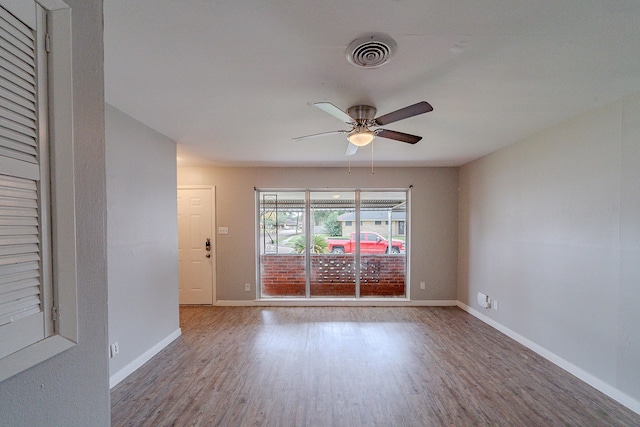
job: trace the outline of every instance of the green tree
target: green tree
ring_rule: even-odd
[[[329,236],[342,236],[342,227],[341,223],[337,218],[341,213],[337,211],[332,211],[326,218],[324,222],[324,227],[326,231]]]
[[[314,210],[313,211],[313,221],[315,225],[322,225],[325,221],[328,216],[331,212],[332,211],[316,209]]]

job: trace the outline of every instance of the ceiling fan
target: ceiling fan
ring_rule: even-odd
[[[379,129],[371,130],[371,128],[382,126],[401,120],[432,111],[433,107],[427,101],[422,101],[376,118],[376,108],[368,105],[357,105],[351,107],[345,112],[329,102],[320,102],[313,105],[351,126],[351,130],[340,130],[298,137],[292,140],[299,140],[338,134],[346,134],[349,142],[345,155],[354,155],[359,147],[365,146],[373,141],[376,136],[412,144],[419,142],[422,137],[386,129]]]

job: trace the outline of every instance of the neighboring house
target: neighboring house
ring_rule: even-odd
[[[289,218],[285,220],[283,224],[279,224],[279,227],[285,229],[293,229],[291,230],[301,229],[302,225],[302,223],[300,220],[292,219]]]
[[[391,221],[391,231],[394,236],[404,236],[406,232],[406,212],[372,211],[368,211],[362,210],[360,217],[360,226],[362,230],[371,231],[383,235],[388,235],[389,231],[389,221]],[[337,220],[341,223],[342,231],[342,236],[347,236],[355,231],[355,212],[349,212],[338,216]]]

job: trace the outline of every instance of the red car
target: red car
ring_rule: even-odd
[[[360,232],[360,254],[375,254],[392,253],[399,254],[404,248],[404,242],[399,240],[392,240],[391,250],[389,251],[388,241],[383,237],[377,233],[373,232]],[[345,239],[327,239],[329,252],[339,254],[355,252],[355,233],[352,233],[349,240]]]

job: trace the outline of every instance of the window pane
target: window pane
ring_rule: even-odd
[[[277,192],[259,192],[259,238],[261,297],[306,297],[305,227],[305,192],[295,192],[279,191]]]
[[[360,287],[360,297],[405,297],[406,253],[404,229],[404,221],[406,221],[406,192],[367,192],[363,191],[360,196],[361,204],[360,218],[362,223],[361,230]]]
[[[344,225],[348,220],[352,221],[355,214],[355,192],[310,192],[310,203],[311,221],[313,225],[313,245],[310,249],[311,268],[310,273],[310,288],[312,297],[355,297],[356,293],[354,248],[352,235],[355,231],[354,227]]]

